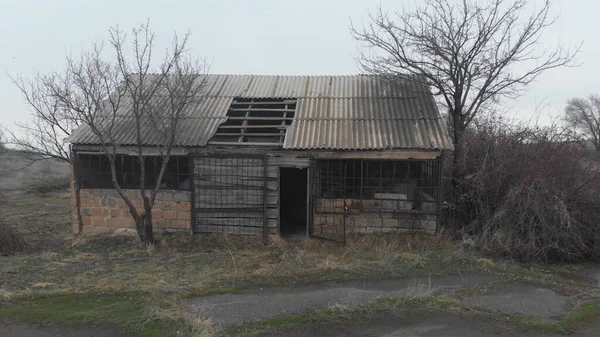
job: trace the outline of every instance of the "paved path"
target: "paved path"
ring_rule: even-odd
[[[551,290],[522,284],[514,282],[495,285],[495,289],[485,294],[470,297],[462,301],[467,305],[485,308],[492,310],[530,316],[547,317],[551,318],[555,317],[559,318],[565,315],[572,309],[568,297],[558,294]]]
[[[471,274],[459,276],[428,277],[386,281],[366,282],[358,282],[339,284],[325,284],[292,288],[257,289],[233,294],[212,295],[186,300],[193,313],[199,317],[211,319],[213,323],[220,328],[254,321],[258,321],[276,316],[296,314],[316,309],[324,309],[332,306],[339,305],[350,308],[364,305],[381,297],[396,297],[405,296],[420,297],[429,296],[441,290],[468,288],[478,285],[485,285],[501,281],[498,277],[488,275]]]

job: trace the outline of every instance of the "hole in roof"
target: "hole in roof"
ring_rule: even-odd
[[[251,143],[259,145],[282,145],[284,140],[287,129],[290,126],[295,114],[297,99],[267,99],[263,98],[259,99],[237,98],[232,101],[227,113],[228,118],[224,123],[220,125],[210,142],[216,144],[232,144]]]

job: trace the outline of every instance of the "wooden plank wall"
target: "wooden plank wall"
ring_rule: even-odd
[[[279,169],[276,165],[267,165],[266,182],[264,172],[264,158],[224,157],[194,157],[194,191],[195,233],[214,233],[248,235],[262,235],[264,218],[263,203],[264,188],[266,184],[267,226],[269,234],[277,234],[279,217],[278,201]]]

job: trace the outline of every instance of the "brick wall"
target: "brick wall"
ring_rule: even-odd
[[[377,200],[327,199],[317,199],[317,211],[313,219],[313,228],[314,232],[337,232],[342,232],[345,219],[346,233],[406,232],[419,231],[431,234],[435,233],[437,221],[437,214],[424,214],[410,211],[413,204],[409,201]],[[423,209],[436,210],[432,205],[427,204]],[[343,213],[344,205],[348,208],[345,218]],[[319,210],[328,210],[325,212],[319,213]]]
[[[80,195],[83,229],[83,233],[110,233],[120,228],[135,228],[135,223],[124,200],[119,195],[115,189],[82,189]],[[175,231],[190,231],[192,227],[191,222],[191,191],[184,191],[164,190],[158,192],[152,213],[154,232]],[[124,190],[138,210],[142,210],[142,200],[139,190]],[[77,214],[74,191],[72,197],[73,232],[78,232]]]

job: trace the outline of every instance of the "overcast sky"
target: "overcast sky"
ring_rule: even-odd
[[[127,30],[149,18],[160,45],[168,43],[173,32],[191,31],[190,50],[206,57],[211,61],[211,73],[263,74],[320,74],[324,75],[353,74],[358,72],[354,59],[358,54],[359,46],[349,33],[350,20],[359,21],[379,4],[392,8],[419,1],[355,0],[187,0],[173,1],[151,0],[36,0],[0,0],[0,124],[10,125],[16,120],[27,120],[30,112],[18,91],[3,72],[31,76],[38,72],[49,72],[63,68],[66,54],[76,54],[96,40],[106,39],[108,27],[117,24]],[[586,96],[593,93],[600,94],[600,46],[598,42],[600,1],[592,0],[555,0],[554,14],[560,14],[558,21],[546,33],[543,43],[556,44],[559,40],[566,45],[584,44],[577,59],[579,67],[551,71],[540,77],[520,99],[504,102],[514,116],[527,120],[537,106],[543,102],[543,118],[560,115],[567,99],[576,96]]]

